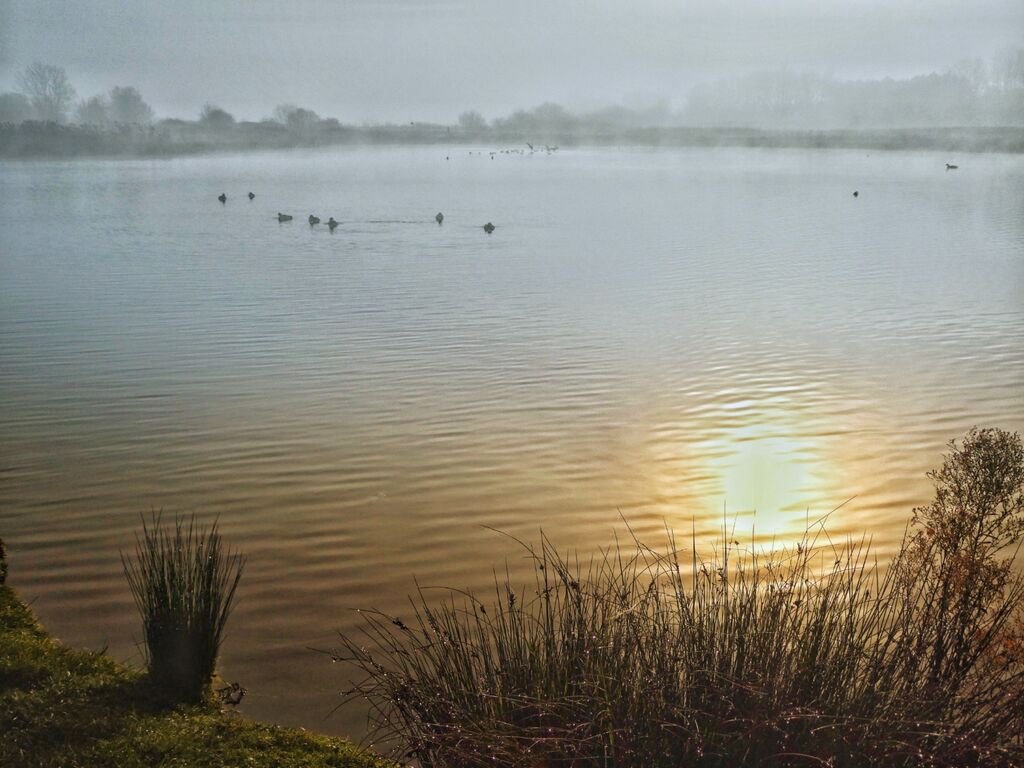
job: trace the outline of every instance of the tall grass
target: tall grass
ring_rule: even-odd
[[[141,536],[137,536],[135,558],[122,556],[124,571],[143,622],[143,633],[150,676],[160,689],[175,700],[198,701],[207,696],[226,625],[244,566],[244,557],[225,548],[215,523],[208,528],[198,525],[193,515],[187,520],[177,516],[172,525],[164,525],[156,514],[148,523],[144,518]]]
[[[900,552],[889,566],[876,564],[866,539],[833,546],[819,527],[790,550],[759,552],[724,537],[715,555],[702,558],[695,539],[681,552],[670,535],[667,549],[659,553],[632,540],[584,561],[562,554],[543,536],[537,548],[523,543],[537,570],[529,590],[495,578],[495,595],[487,601],[454,590],[440,605],[420,589],[409,621],[369,611],[360,635],[343,635],[336,655],[362,672],[349,695],[369,701],[376,738],[394,743],[425,766],[606,766],[646,768],[689,766],[1024,766],[1024,598],[1024,582],[1010,567],[1024,521],[1024,460],[1019,437],[991,430],[970,433],[935,475],[938,501],[917,511]],[[969,468],[984,453],[982,474],[999,471],[1001,478],[953,479],[959,469]]]

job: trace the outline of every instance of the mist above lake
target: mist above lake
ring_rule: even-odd
[[[684,107],[691,88],[761,72],[811,73],[844,81],[898,79],[943,72],[962,61],[989,61],[1006,48],[1019,48],[1024,37],[1024,9],[1014,0],[988,0],[967,4],[872,0],[858,3],[788,0],[768,6],[752,0],[724,4],[707,0],[682,4],[659,0],[544,3],[532,0],[511,6],[494,2],[321,1],[200,3],[195,0],[168,5],[101,0],[79,5],[50,0],[10,0],[0,5],[0,91],[14,88],[18,71],[37,59],[66,68],[83,98],[119,85],[136,85],[152,103],[159,117],[193,117],[204,102],[216,103],[243,120],[259,120],[287,101],[351,124],[418,121],[449,123],[463,110],[477,110],[490,119],[550,101],[579,113],[616,105],[637,108],[664,101],[674,111]]]

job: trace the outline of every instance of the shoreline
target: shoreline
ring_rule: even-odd
[[[343,739],[247,719],[212,700],[201,705],[165,706],[140,669],[112,659],[101,652],[80,651],[65,646],[49,635],[26,604],[0,578],[0,765],[101,767],[115,764],[122,768],[169,764],[182,767],[223,765],[328,766],[335,768],[391,768],[395,765]]]

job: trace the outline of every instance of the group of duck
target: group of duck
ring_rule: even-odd
[[[294,217],[291,215],[278,212],[277,217],[278,222],[285,222],[292,221]],[[331,216],[326,223],[331,232],[332,232],[341,224]],[[310,213],[308,220],[309,226],[315,226],[321,223],[321,218]],[[488,234],[490,234],[496,229],[492,222],[487,222],[482,228]],[[443,212],[438,212],[434,218],[438,225],[442,225],[445,218]],[[226,204],[227,200],[227,193],[221,193],[217,198],[222,204]],[[250,191],[247,196],[250,201],[255,198],[255,194]]]
[[[492,161],[497,154],[518,155],[531,155],[539,151],[544,151],[548,156],[557,151],[560,147],[544,145],[543,149],[538,149],[528,142],[526,144],[529,149],[529,153],[522,149],[518,148],[514,148],[498,150],[492,150],[487,152]],[[471,150],[466,153],[471,156],[475,154],[483,156],[486,151],[482,150],[475,151]],[[450,160],[450,156],[446,156],[446,160]]]
[[[327,225],[332,232],[340,224],[332,215],[327,222]],[[307,219],[311,227],[321,223],[321,218],[311,214]],[[277,218],[279,222],[285,222],[293,220],[293,216],[288,214],[278,213]]]

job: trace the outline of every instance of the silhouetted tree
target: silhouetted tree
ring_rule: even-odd
[[[135,124],[148,124],[152,122],[154,114],[150,106],[145,102],[136,88],[130,87],[114,87],[110,93],[110,116],[113,122]]]
[[[101,126],[107,126],[110,122],[110,107],[106,98],[102,96],[97,95],[81,102],[76,109],[76,121],[82,125]]]
[[[235,122],[235,118],[229,113],[223,109],[215,105],[209,103],[203,106],[200,118],[200,123],[207,127],[215,129],[224,129],[232,127]]]
[[[1005,49],[996,56],[993,66],[993,74],[997,86],[1004,90],[1024,89],[1024,48]]]
[[[576,128],[579,121],[562,106],[551,102],[547,102],[529,110],[518,110],[507,117],[495,120],[493,125],[500,130],[509,130],[523,132],[537,131],[542,134],[557,134],[561,132],[569,132]]]
[[[486,130],[487,123],[484,117],[478,111],[467,111],[459,115],[458,122],[461,129],[467,132],[477,132]]]
[[[287,103],[277,106],[273,111],[273,121],[285,126],[294,133],[308,133],[319,127],[321,119],[315,111]]]
[[[11,92],[0,94],[0,123],[12,123],[16,124],[32,118],[32,108],[31,103],[27,96],[21,93]]]
[[[981,95],[989,84],[989,69],[985,62],[978,58],[959,60],[950,70],[951,74],[961,79],[968,84],[975,95]]]
[[[24,70],[18,79],[19,87],[30,99],[36,118],[46,121],[63,122],[74,100],[76,94],[67,77],[66,73],[62,68],[40,62],[35,62]]]
[[[314,111],[302,108],[297,108],[288,115],[287,121],[287,125],[289,129],[295,132],[307,132],[315,128],[320,121],[319,117]]]
[[[294,104],[284,103],[274,108],[272,119],[282,125],[287,125],[289,116],[298,109]]]

